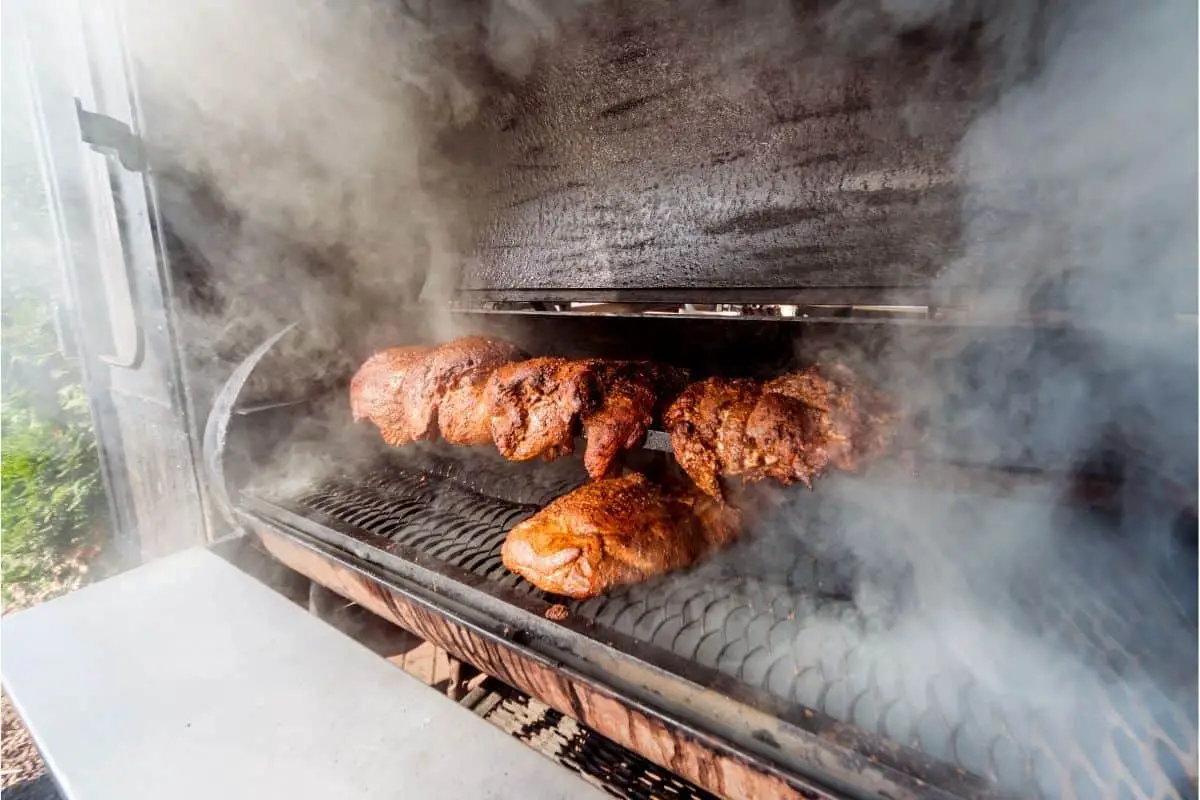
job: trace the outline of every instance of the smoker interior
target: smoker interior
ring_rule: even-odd
[[[543,593],[502,567],[499,548],[510,528],[587,479],[577,456],[550,463],[509,463],[489,449],[424,444],[393,450],[379,446],[338,461],[333,476],[305,488],[243,488],[241,507],[254,518],[371,571],[451,586],[456,611],[522,631],[522,644],[576,657],[575,668],[625,689],[631,702],[653,703],[782,770],[851,794],[887,793],[890,781],[913,778],[950,795],[1192,797],[1197,745],[1195,551],[1173,539],[1171,558],[1147,560],[1145,542],[1121,529],[1122,514],[1101,506],[1060,502],[1056,491],[1032,488],[986,492],[941,484],[896,483],[894,469],[825,477],[813,491],[798,487],[773,492],[775,508],[735,546],[692,568],[582,602]],[[1035,528],[1011,572],[982,586],[944,585],[957,557],[987,548],[987,538],[1017,536],[1024,520]],[[640,697],[651,676],[671,684],[709,689],[704,706],[694,707],[663,692]],[[955,530],[918,546],[891,546],[888,540],[921,535],[916,507]],[[801,753],[816,740],[852,765],[835,774],[806,762]],[[938,609],[947,602],[969,606],[978,627],[964,627]],[[964,461],[974,443],[951,436],[929,446],[936,453],[957,446]],[[559,338],[558,350],[605,350],[604,342]],[[638,468],[661,469],[670,456],[644,452],[633,459]],[[882,769],[855,785],[854,759],[868,759]],[[293,450],[277,447],[254,467],[261,472]],[[544,614],[555,603],[570,610],[566,621],[550,622]],[[857,549],[845,540],[847,524],[856,530]],[[772,346],[757,340],[769,369]],[[762,713],[776,725],[764,731]]]

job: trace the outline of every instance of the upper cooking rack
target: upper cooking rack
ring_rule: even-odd
[[[894,325],[1074,328],[1147,328],[1194,333],[1198,317],[1192,313],[1169,313],[1150,319],[1084,317],[1068,310],[1051,308],[1033,309],[995,308],[962,294],[948,296],[890,290],[738,290],[719,289],[694,291],[584,290],[570,292],[534,290],[460,292],[450,304],[451,311],[461,314],[649,318],[774,321],[787,323],[886,324]]]

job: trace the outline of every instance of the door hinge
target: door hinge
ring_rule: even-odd
[[[135,135],[127,124],[109,116],[84,110],[80,101],[77,97],[75,102],[82,140],[96,151],[106,155],[116,155],[122,165],[128,170],[135,172],[144,172],[146,168],[145,148],[141,139]]]

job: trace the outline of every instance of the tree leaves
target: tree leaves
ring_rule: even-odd
[[[4,602],[10,603],[16,594],[44,593],[44,585],[61,583],[71,555],[94,531],[103,496],[88,400],[72,365],[57,352],[48,306],[36,298],[27,296],[6,297],[1,330],[5,389],[0,401],[0,540]]]

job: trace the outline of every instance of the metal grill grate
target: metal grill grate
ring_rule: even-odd
[[[909,566],[879,576],[843,550],[806,545],[838,496],[836,489],[806,494],[781,512],[787,524],[775,525],[696,568],[578,603],[544,594],[503,568],[498,551],[508,530],[550,499],[580,484],[586,476],[575,467],[433,461],[387,466],[363,478],[332,483],[301,499],[299,504],[359,529],[382,548],[403,545],[487,579],[489,584],[566,605],[572,614],[724,674],[775,697],[918,750],[939,761],[995,781],[1002,790],[1021,796],[1113,796],[1155,798],[1194,796],[1197,749],[1195,628],[1182,621],[1176,631],[1160,624],[1173,616],[1161,592],[1122,578],[1120,568],[1097,558],[1065,571],[1050,585],[1014,574],[1012,605],[1025,611],[1016,632],[1003,626],[969,633],[994,639],[965,647],[962,632],[940,627],[925,614],[915,630],[902,614],[864,613],[864,608],[902,609],[922,602],[922,577]],[[1044,643],[1046,653],[1073,655],[1029,662],[1005,660],[1002,643],[1007,635]],[[1069,714],[1063,697],[1045,694],[1069,687]],[[1000,661],[981,664],[976,649]]]
[[[614,796],[634,800],[710,800],[713,795],[665,770],[534,699],[501,684],[490,691],[479,690],[478,696],[464,700],[480,716]]]

